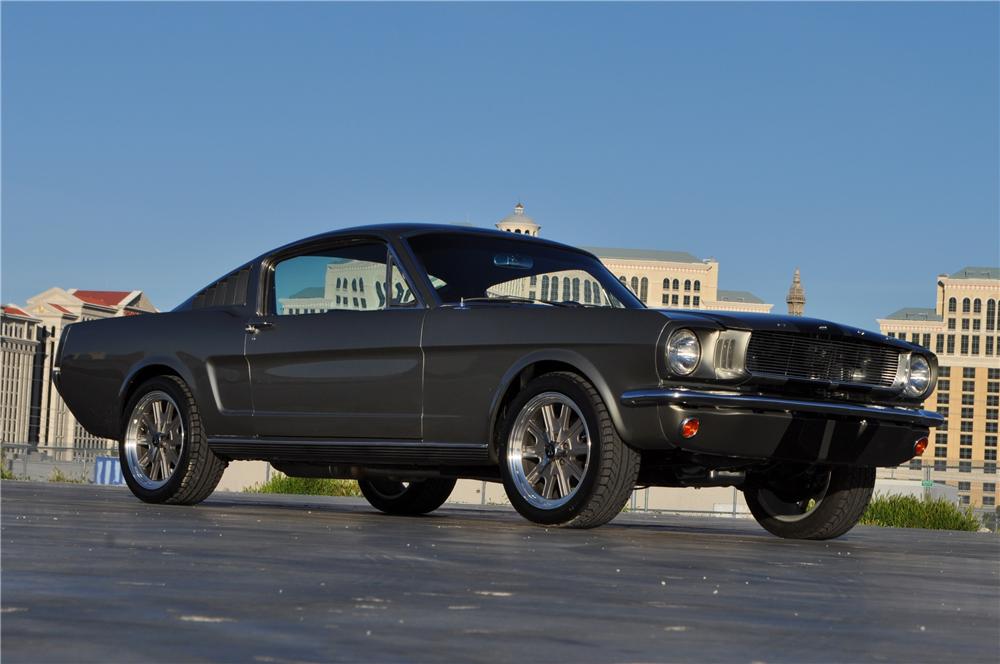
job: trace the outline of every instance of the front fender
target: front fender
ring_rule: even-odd
[[[629,409],[627,418],[613,387],[594,363],[582,354],[571,349],[549,348],[533,351],[519,358],[503,375],[491,399],[488,415],[490,424],[489,437],[492,455],[496,454],[498,415],[507,395],[520,379],[523,372],[539,365],[558,364],[581,375],[593,385],[603,400],[617,432],[624,441],[636,447],[644,447],[649,442],[662,440],[662,432],[658,418],[642,409]]]

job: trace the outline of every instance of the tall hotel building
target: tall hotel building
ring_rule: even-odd
[[[931,444],[922,459],[913,459],[910,469],[923,471],[930,468],[931,479],[956,486],[963,504],[990,509],[996,505],[996,485],[998,422],[1000,410],[1000,325],[998,319],[1000,304],[1000,267],[968,267],[950,275],[939,275],[936,286],[936,304],[934,308],[904,308],[878,321],[881,333],[923,346],[933,351],[939,357],[940,369],[937,389],[924,406],[945,416],[945,425],[931,433]]]

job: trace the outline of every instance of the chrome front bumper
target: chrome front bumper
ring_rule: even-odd
[[[820,415],[865,420],[890,422],[928,428],[940,426],[945,419],[938,413],[922,409],[801,400],[735,393],[720,393],[673,388],[669,389],[650,389],[629,391],[622,394],[620,400],[623,406],[636,407],[652,405],[673,405],[690,408],[718,408],[768,412],[780,412],[792,414]]]

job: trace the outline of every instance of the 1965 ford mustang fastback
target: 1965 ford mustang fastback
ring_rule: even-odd
[[[210,496],[229,460],[262,459],[291,476],[355,478],[372,506],[392,514],[424,514],[441,506],[460,477],[502,481],[513,507],[532,522],[582,528],[600,525],[618,515],[636,486],[737,486],[762,527],[782,537],[822,539],[842,535],[857,522],[871,497],[877,466],[895,466],[922,452],[940,416],[919,408],[936,383],[937,358],[919,346],[811,318],[648,309],[590,253],[549,241],[502,232],[444,226],[399,224],[349,229],[310,238],[263,254],[203,289],[171,312],[74,324],[65,331],[58,355],[57,387],[79,422],[95,435],[118,439],[124,476],[134,495],[147,502],[191,504]]]

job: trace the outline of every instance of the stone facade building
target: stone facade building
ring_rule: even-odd
[[[40,451],[61,459],[91,455],[106,449],[111,442],[91,435],[77,423],[54,387],[51,380],[53,359],[64,328],[71,323],[111,317],[126,316],[157,311],[141,291],[104,291],[51,288],[27,300],[25,307],[4,306],[3,373],[17,374],[20,378],[9,394],[5,386],[2,396],[7,409],[7,399],[29,404],[27,414],[17,405],[17,422],[4,427],[4,442],[30,443]],[[29,343],[34,348],[30,372],[32,380],[25,383],[22,371]],[[29,338],[8,338],[8,328],[17,334],[34,335]],[[8,353],[7,348],[18,346],[18,353]]]
[[[770,313],[773,306],[747,291],[724,290],[719,288],[719,264],[714,258],[700,259],[686,252],[602,247],[582,247],[598,257],[606,267],[637,295],[641,301],[651,307]],[[517,203],[513,213],[495,224],[499,230],[538,237],[541,226],[525,213],[523,204]]]
[[[909,466],[916,471],[931,468],[932,478],[958,487],[960,501],[965,504],[992,509],[996,504],[996,479],[998,430],[1000,407],[1000,273],[999,267],[966,267],[951,275],[939,275],[936,285],[936,302],[933,308],[903,308],[878,321],[881,333],[927,347],[939,357],[940,369],[937,389],[924,406],[939,412],[947,418],[944,426],[931,432],[931,444],[922,459],[915,459]]]
[[[1,332],[0,337],[0,443],[26,443],[29,439],[29,431],[32,413],[32,388],[35,377],[36,358],[39,346],[38,336],[40,320],[30,316],[24,311],[12,305],[4,305],[0,317]]]

